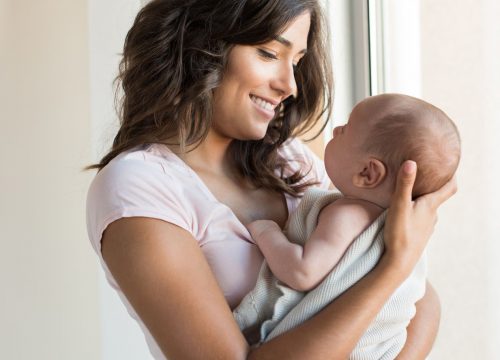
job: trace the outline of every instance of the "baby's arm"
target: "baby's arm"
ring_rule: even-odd
[[[273,274],[280,280],[292,288],[301,291],[307,291],[318,285],[337,263],[353,240],[377,218],[383,209],[365,201],[342,198],[323,208],[319,216],[317,226],[303,248],[299,245],[289,242],[277,224],[271,221],[263,220],[255,221],[248,225],[249,231],[262,252]]]

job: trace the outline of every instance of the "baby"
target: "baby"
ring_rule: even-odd
[[[264,220],[255,221],[248,225],[250,233],[262,252],[272,274],[282,283],[299,292],[309,291],[321,284],[343,257],[350,245],[378,220],[383,223],[382,215],[389,206],[399,168],[405,160],[414,160],[418,166],[417,176],[413,190],[413,198],[435,191],[451,179],[457,168],[460,157],[460,139],[457,128],[445,113],[429,103],[409,96],[397,94],[385,94],[367,98],[356,105],[351,113],[347,124],[334,128],[333,137],[325,149],[325,168],[332,182],[341,194],[316,190],[307,192],[297,210],[290,218],[284,233],[275,222]],[[249,326],[245,315],[245,300],[256,310],[263,287],[249,294],[235,311],[235,316],[242,328]],[[311,227],[311,231],[307,232],[306,239],[300,240],[292,227],[294,221],[304,223],[294,228]],[[257,326],[271,316],[274,320],[273,327],[281,321],[284,314],[277,319],[272,312],[258,315]],[[424,294],[420,290],[418,296],[411,298],[413,303]],[[420,279],[422,289],[425,284],[425,274]],[[294,306],[302,299],[303,295],[295,301]],[[280,288],[279,297],[284,291]]]

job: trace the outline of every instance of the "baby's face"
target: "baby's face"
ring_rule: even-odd
[[[325,167],[328,174],[334,185],[338,189],[345,195],[356,195],[357,189],[353,186],[352,181],[353,177],[360,168],[361,161],[366,155],[362,148],[362,145],[368,135],[369,129],[369,123],[364,120],[368,118],[364,111],[363,102],[360,102],[352,111],[348,121],[345,125],[336,127],[333,132],[333,137],[326,146],[325,153]]]

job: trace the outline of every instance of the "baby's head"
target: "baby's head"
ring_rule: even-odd
[[[334,129],[333,138],[328,144],[325,151],[325,165],[332,182],[345,196],[364,199],[388,208],[399,168],[405,160],[414,160],[417,164],[417,176],[413,190],[414,197],[435,191],[451,179],[457,168],[460,157],[460,138],[456,126],[446,114],[436,107],[422,100],[401,94],[384,94],[367,98],[356,105],[352,111],[347,124]]]

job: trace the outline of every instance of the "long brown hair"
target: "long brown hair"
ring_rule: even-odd
[[[120,153],[137,146],[152,143],[162,143],[168,145],[166,139],[176,138],[182,150],[187,146],[200,144],[205,138],[211,126],[213,97],[213,91],[221,82],[229,53],[234,45],[256,45],[270,41],[286,29],[287,25],[298,16],[308,11],[312,17],[308,39],[308,50],[295,71],[298,92],[296,98],[289,97],[277,111],[263,139],[256,141],[233,140],[229,148],[229,153],[240,176],[244,177],[257,187],[263,187],[297,196],[306,184],[300,182],[304,175],[298,172],[289,177],[282,176],[287,162],[278,156],[277,150],[289,137],[301,135],[309,130],[323,117],[325,122],[314,138],[323,130],[331,114],[333,82],[329,50],[328,31],[318,3],[314,0],[153,0],[140,11],[126,37],[117,80],[123,94],[119,103],[120,127],[111,149],[98,164],[90,165],[88,169],[101,169]],[[281,169],[281,176],[275,173],[276,169]]]

